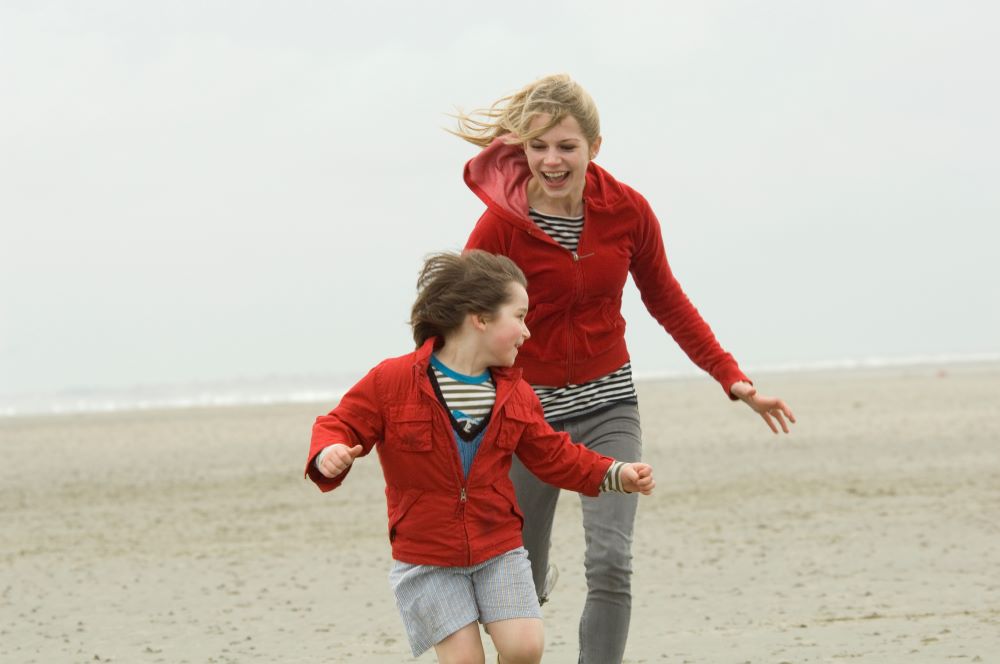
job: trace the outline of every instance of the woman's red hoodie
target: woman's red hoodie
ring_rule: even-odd
[[[529,218],[526,187],[531,176],[522,147],[497,139],[465,165],[465,181],[487,206],[465,245],[510,257],[526,274],[531,305],[526,322],[532,336],[519,350],[517,362],[529,384],[548,386],[580,384],[608,374],[630,360],[624,336],[625,321],[621,313],[622,296],[627,277],[631,274],[649,311],[694,362],[720,383],[728,395],[732,383],[748,380],[730,354],[725,351],[672,274],[667,261],[659,224],[645,198],[592,162],[588,166],[583,196],[585,220],[576,253],[566,250],[547,235]]]

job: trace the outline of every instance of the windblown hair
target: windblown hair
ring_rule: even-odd
[[[418,295],[412,309],[410,322],[417,347],[433,336],[442,337],[460,328],[468,313],[492,315],[511,298],[510,286],[513,281],[527,288],[526,278],[520,268],[509,258],[479,250],[469,250],[460,254],[447,252],[430,255],[425,262],[417,282]]]
[[[457,120],[458,130],[446,130],[469,142],[485,148],[497,137],[506,136],[508,142],[524,144],[560,123],[567,116],[572,116],[577,120],[588,143],[592,145],[600,135],[600,123],[597,108],[589,94],[566,74],[557,74],[543,77],[529,84],[513,94],[499,99],[488,108],[478,109],[466,114],[460,110],[452,116]],[[528,129],[531,122],[538,114],[548,114],[550,118],[547,124],[532,131]]]

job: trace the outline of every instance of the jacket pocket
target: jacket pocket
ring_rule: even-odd
[[[625,322],[620,313],[620,307],[610,300],[603,299],[599,301],[589,303],[575,320],[576,324],[574,336],[574,342],[578,344],[577,349],[584,357],[600,355],[616,347],[621,341],[625,327]]]
[[[398,445],[400,450],[412,452],[430,452],[432,448],[432,411],[429,404],[421,403],[403,403],[389,406],[388,413],[386,442],[392,445]]]
[[[509,404],[504,407],[504,415],[498,439],[498,446],[509,451],[515,450],[522,437],[527,426],[535,419],[530,409],[520,404]]]
[[[621,313],[621,306],[609,300],[601,303],[601,315],[606,326],[611,329],[618,330],[623,330],[626,326],[624,318]]]
[[[506,506],[506,512],[515,516],[518,520],[520,527],[523,527],[524,518],[516,499],[516,495],[512,484],[508,478],[492,485],[494,492],[500,496],[501,504]]]
[[[389,524],[388,532],[390,543],[396,539],[398,528],[409,510],[417,501],[424,492],[421,490],[410,490],[400,491],[390,490],[388,496],[389,510],[388,508]]]

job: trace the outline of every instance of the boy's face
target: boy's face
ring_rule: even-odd
[[[525,323],[525,317],[528,311],[528,296],[524,287],[513,281],[509,286],[510,297],[486,322],[484,344],[489,366],[501,366],[508,367],[513,365],[519,348],[531,335]]]

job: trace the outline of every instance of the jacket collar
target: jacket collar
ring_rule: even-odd
[[[442,343],[439,337],[430,337],[420,346],[416,350],[414,354],[414,366],[425,371],[432,355],[434,348]]]
[[[439,347],[444,344],[440,337],[430,337],[414,352],[414,359],[413,368],[415,377],[422,375],[426,376],[427,369],[430,362],[430,358],[435,348]],[[501,383],[516,383],[521,377],[522,369],[518,367],[489,367],[499,394]]]

